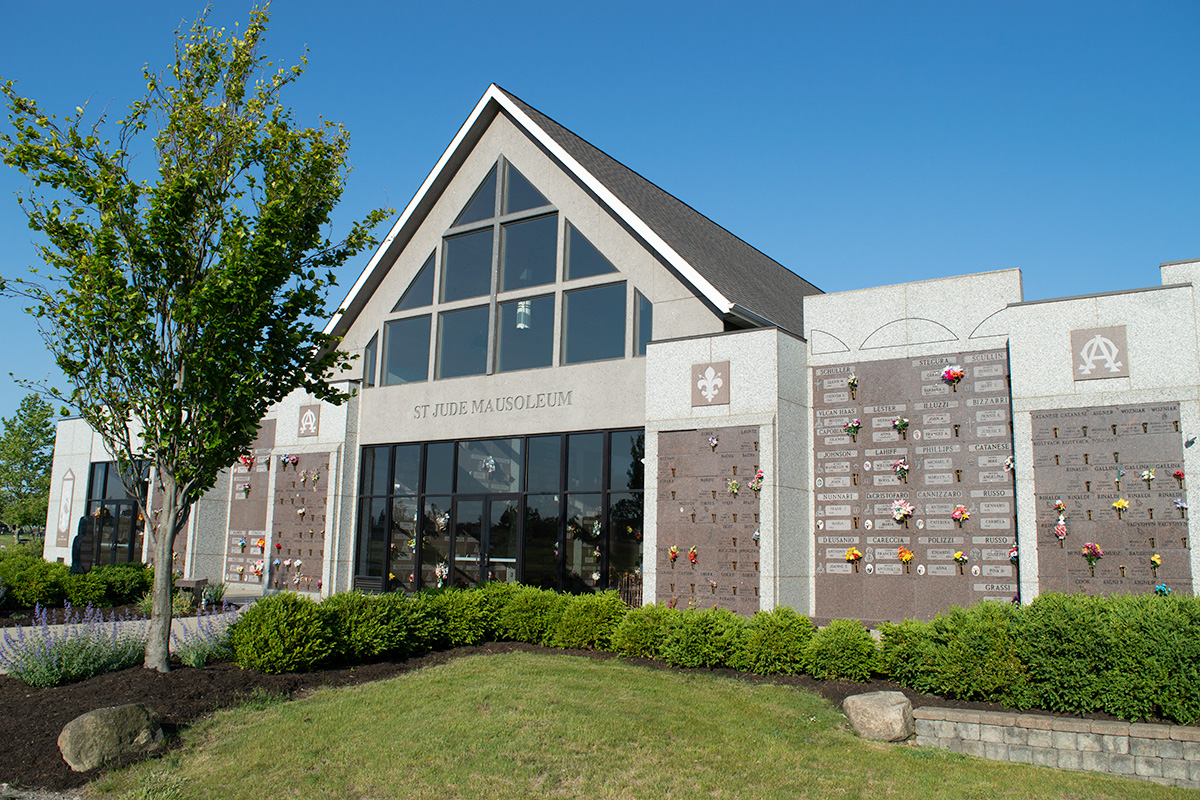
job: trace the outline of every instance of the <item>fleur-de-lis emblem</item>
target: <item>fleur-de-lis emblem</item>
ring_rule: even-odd
[[[711,403],[717,396],[724,382],[720,375],[712,366],[708,366],[697,382],[697,387],[707,402]]]

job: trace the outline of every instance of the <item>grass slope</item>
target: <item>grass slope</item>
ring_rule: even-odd
[[[787,798],[1141,798],[1200,797],[1198,793],[1120,778],[985,761],[936,750],[882,745],[861,740],[846,728],[841,714],[816,695],[780,686],[748,684],[701,673],[649,669],[616,661],[525,653],[466,658],[387,681],[347,689],[323,690],[304,700],[244,707],[219,714],[187,733],[184,746],[163,758],[108,775],[92,786],[98,793],[140,798],[210,798],[228,800],[275,798]]]

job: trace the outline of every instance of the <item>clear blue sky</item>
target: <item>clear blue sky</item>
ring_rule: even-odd
[[[1158,285],[1158,262],[1200,257],[1200,48],[1200,2],[784,2],[430,3],[277,1],[266,52],[288,62],[309,48],[309,74],[285,97],[306,123],[322,116],[344,123],[353,134],[353,174],[338,212],[342,225],[377,205],[403,209],[489,83],[496,82],[822,288],[831,291],[1013,267],[1022,268],[1027,300]],[[0,74],[52,111],[66,112],[85,101],[119,111],[142,90],[141,67],[167,65],[176,28],[194,19],[202,4],[164,0],[127,0],[118,4],[63,0],[53,4],[6,2],[0,34]],[[25,392],[7,377],[45,378],[55,371],[32,324],[14,301],[0,299],[0,415],[10,415]],[[34,258],[31,236],[11,194],[25,185],[21,175],[0,169],[0,275],[19,275]],[[226,27],[247,19],[249,4],[215,0],[209,21]],[[330,305],[337,305],[366,259],[345,267]]]

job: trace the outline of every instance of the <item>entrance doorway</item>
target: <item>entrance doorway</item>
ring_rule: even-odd
[[[516,495],[506,496],[489,495],[481,497],[455,498],[452,519],[454,535],[451,585],[466,587],[473,586],[485,580],[516,582],[518,578],[518,545],[521,530],[520,497]]]

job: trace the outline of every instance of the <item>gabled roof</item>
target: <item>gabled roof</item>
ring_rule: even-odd
[[[802,337],[802,296],[821,293],[816,287],[511,94],[492,83],[351,288],[340,309],[325,326],[326,333],[344,333],[474,146],[497,114],[504,113],[618,220],[720,316],[739,318],[755,324],[774,324]]]

